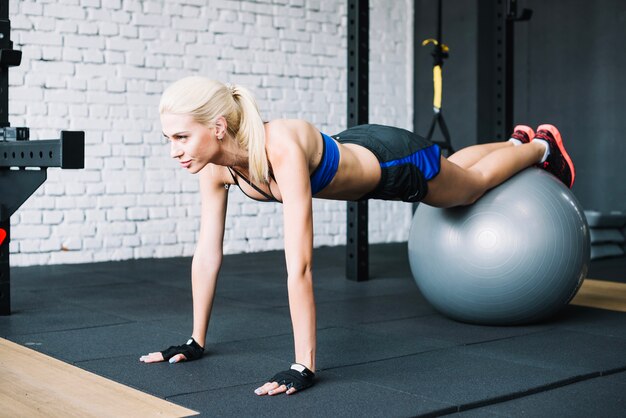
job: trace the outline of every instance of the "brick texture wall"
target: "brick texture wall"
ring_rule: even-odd
[[[86,132],[85,170],[48,169],[48,179],[12,218],[11,265],[91,262],[137,258],[192,255],[199,227],[199,200],[197,178],[181,170],[169,156],[169,146],[162,140],[157,107],[161,91],[172,82],[187,75],[198,74],[247,86],[255,93],[264,118],[303,118],[332,134],[346,127],[346,0],[275,0],[271,1],[185,0],[150,1],[128,0],[11,0],[10,9],[14,46],[23,51],[22,66],[10,70],[10,124],[31,127],[31,140],[57,138],[61,130],[82,130]],[[370,122],[410,128],[412,115],[411,92],[412,56],[411,1],[371,0]],[[283,248],[281,205],[247,200],[236,187],[230,190],[225,246],[225,253],[260,251]],[[406,241],[411,217],[410,205],[397,202],[370,201],[370,242]],[[315,246],[345,244],[345,202],[314,200]]]

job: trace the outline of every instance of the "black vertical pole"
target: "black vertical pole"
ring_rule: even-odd
[[[9,253],[10,229],[10,219],[4,207],[0,203],[0,238],[2,242],[0,245],[0,315],[10,315],[10,276]]]
[[[507,55],[514,53],[510,46],[512,30],[507,23],[507,0],[482,0],[478,2],[478,81],[477,86],[478,92],[477,115],[477,141],[481,143],[505,140],[512,127],[512,67],[507,59]]]
[[[8,75],[9,71],[9,67],[5,65],[0,65],[0,127],[5,127],[9,126],[8,117],[8,104],[9,98],[8,94],[9,82]],[[10,39],[9,2],[9,0],[0,0],[0,49],[5,50],[12,50],[12,43]]]
[[[10,276],[9,253],[10,229],[10,216],[2,204],[0,204],[0,244],[0,315],[10,315]],[[4,65],[0,65],[0,127],[4,127],[9,126],[8,119],[8,88],[9,84],[8,75],[9,67]],[[13,48],[10,39],[9,0],[1,0],[0,5],[0,50],[4,49],[8,50]]]
[[[419,132],[419,115],[417,109],[417,104],[419,101],[418,86],[418,82],[420,78],[419,66],[418,61],[419,51],[421,47],[421,43],[417,41],[419,38],[418,17],[419,18],[418,6],[419,0],[414,0],[413,3],[413,71],[413,132]]]
[[[505,10],[504,25],[504,88],[504,110],[502,118],[503,122],[503,140],[507,139],[512,132],[513,128],[514,100],[514,16],[510,15],[512,9],[516,0],[509,0]]]
[[[369,51],[369,0],[348,0],[348,55],[347,59],[348,71],[347,81],[348,85],[348,95],[347,110],[349,127],[368,123]],[[368,204],[367,200],[347,203],[347,244],[346,274],[348,279],[356,281],[363,281],[368,279],[369,273],[368,217]]]
[[[479,143],[506,140],[513,130],[514,105],[514,22],[527,21],[532,17],[532,11],[524,8],[520,16],[517,12],[517,0],[480,0],[478,4],[478,110],[477,136]]]

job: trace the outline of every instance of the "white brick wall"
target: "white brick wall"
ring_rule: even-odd
[[[346,127],[346,0],[259,0],[255,1],[197,0],[10,0],[13,42],[24,53],[21,66],[10,70],[10,119],[13,126],[30,126],[32,139],[58,138],[60,130],[82,130],[86,132],[85,170],[48,169],[48,179],[12,218],[11,264],[18,265],[89,262],[135,258],[192,255],[199,226],[199,201],[197,179],[178,168],[161,138],[157,106],[161,91],[173,81],[193,73],[245,85],[255,92],[264,118],[302,118],[313,122],[324,132],[335,133]],[[411,96],[412,53],[411,0],[371,0],[370,122],[410,128],[412,111]],[[280,205],[248,200],[234,187],[230,193],[225,239],[225,253],[282,249],[283,226]],[[370,201],[370,242],[406,241],[411,215],[409,204]],[[315,246],[345,244],[345,202],[314,200]]]

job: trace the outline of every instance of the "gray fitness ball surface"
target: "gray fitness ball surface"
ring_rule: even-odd
[[[587,272],[590,254],[589,230],[582,208],[570,190],[553,176],[538,168],[529,168],[486,194],[474,205],[458,208],[440,209],[421,204],[413,217],[408,246],[410,266],[417,284],[425,298],[440,312],[454,319],[471,323],[501,325],[528,323],[544,319],[556,313],[571,300],[579,288]]]

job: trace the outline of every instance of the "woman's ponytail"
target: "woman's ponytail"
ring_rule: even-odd
[[[236,134],[236,141],[248,150],[249,166],[249,173],[252,180],[264,183],[269,183],[269,166],[266,153],[265,144],[266,145],[264,124],[254,98],[250,91],[240,86],[228,86],[231,91],[234,99],[238,103],[241,113],[239,128]]]

